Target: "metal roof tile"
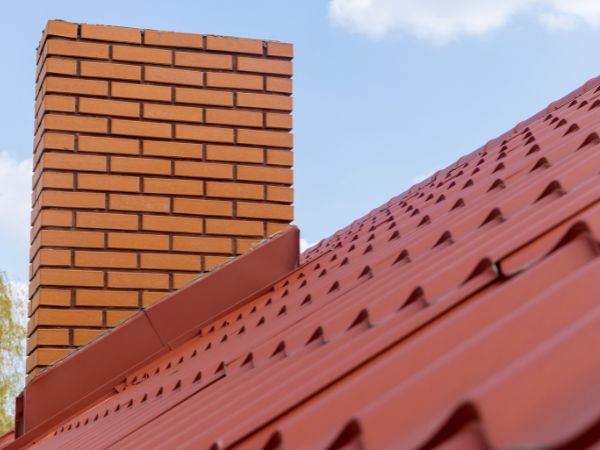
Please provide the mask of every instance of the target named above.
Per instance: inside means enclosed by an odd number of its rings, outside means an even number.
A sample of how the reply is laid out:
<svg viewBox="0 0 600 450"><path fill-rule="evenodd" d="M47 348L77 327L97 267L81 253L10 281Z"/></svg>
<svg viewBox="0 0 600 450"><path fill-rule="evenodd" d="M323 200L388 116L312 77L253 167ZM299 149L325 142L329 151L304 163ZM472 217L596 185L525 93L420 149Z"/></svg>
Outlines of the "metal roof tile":
<svg viewBox="0 0 600 450"><path fill-rule="evenodd" d="M577 447L599 443L600 366L593 343L600 342L600 308L597 301L600 272L600 138L599 78L593 80L524 122L348 225L303 254L299 266L240 304L232 295L230 308L208 320L194 320L194 306L185 317L187 333L180 339L170 339L169 350L130 370L114 387L113 392L87 405L52 429L34 445L46 448L307 448L453 448ZM222 279L211 290L210 301L219 302L219 287L234 280ZM183 290L164 303L183 301ZM256 267L241 275L255 277Z"/></svg>

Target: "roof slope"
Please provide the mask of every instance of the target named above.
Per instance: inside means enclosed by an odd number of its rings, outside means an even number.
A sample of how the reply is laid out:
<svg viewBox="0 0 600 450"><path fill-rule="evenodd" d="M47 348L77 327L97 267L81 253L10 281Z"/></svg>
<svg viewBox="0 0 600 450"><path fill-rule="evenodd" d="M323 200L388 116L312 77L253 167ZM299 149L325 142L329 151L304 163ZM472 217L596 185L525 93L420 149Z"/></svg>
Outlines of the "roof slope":
<svg viewBox="0 0 600 450"><path fill-rule="evenodd" d="M494 141L378 208L304 254L302 264L257 298L202 328L201 333L131 373L103 401L83 409L38 442L42 448L336 448L506 448L531 447L582 448L600 441L600 359L596 353L600 339L600 304L597 297L600 277L600 136L600 93L595 80Z"/></svg>

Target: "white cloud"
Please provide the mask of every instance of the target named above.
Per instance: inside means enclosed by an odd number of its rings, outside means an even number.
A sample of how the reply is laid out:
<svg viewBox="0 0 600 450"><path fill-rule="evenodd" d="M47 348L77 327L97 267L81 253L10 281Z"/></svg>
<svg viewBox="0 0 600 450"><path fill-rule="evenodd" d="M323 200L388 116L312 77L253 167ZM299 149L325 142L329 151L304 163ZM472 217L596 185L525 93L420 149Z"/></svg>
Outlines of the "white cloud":
<svg viewBox="0 0 600 450"><path fill-rule="evenodd" d="M19 161L6 152L0 152L0 180L2 185L0 189L0 271L7 271L11 277L25 278L27 271L27 260L26 255L28 251L30 223L32 165L32 159L27 159Z"/></svg>
<svg viewBox="0 0 600 450"><path fill-rule="evenodd" d="M480 36L504 26L514 16L525 14L533 17L549 29L571 29L581 24L600 28L600 1L596 0L416 0L330 0L329 13L333 22L356 32L378 39L399 33L408 34L418 38L439 43L443 43L462 36Z"/></svg>
<svg viewBox="0 0 600 450"><path fill-rule="evenodd" d="M315 243L310 243L306 240L302 238L300 240L300 252L302 253L311 247L317 244Z"/></svg>
<svg viewBox="0 0 600 450"><path fill-rule="evenodd" d="M0 189L0 239L20 239L27 238L29 231L29 224L32 170L32 160L30 159L19 161L13 158L6 152L0 152L0 180L2 180L2 185Z"/></svg>

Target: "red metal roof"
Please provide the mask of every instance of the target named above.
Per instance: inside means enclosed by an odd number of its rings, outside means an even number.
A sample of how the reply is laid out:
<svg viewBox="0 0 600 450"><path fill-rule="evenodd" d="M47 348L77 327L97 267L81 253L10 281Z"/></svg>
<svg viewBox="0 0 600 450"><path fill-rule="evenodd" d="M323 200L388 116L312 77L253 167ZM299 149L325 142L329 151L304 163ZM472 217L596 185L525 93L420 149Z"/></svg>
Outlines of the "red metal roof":
<svg viewBox="0 0 600 450"><path fill-rule="evenodd" d="M493 448L585 448L600 445L600 305L598 298L600 281L600 81L594 80L520 125L368 214L304 254L300 265L258 295L201 327L201 331L130 372L111 392L54 426L36 443L43 448L327 448L331 449L372 448L474 449ZM219 302L218 288L206 301ZM28 443L27 433L12 445Z"/></svg>
<svg viewBox="0 0 600 450"><path fill-rule="evenodd" d="M10 430L10 431L3 433L5 434L0 435L0 448L4 447L10 443L14 440L14 430Z"/></svg>

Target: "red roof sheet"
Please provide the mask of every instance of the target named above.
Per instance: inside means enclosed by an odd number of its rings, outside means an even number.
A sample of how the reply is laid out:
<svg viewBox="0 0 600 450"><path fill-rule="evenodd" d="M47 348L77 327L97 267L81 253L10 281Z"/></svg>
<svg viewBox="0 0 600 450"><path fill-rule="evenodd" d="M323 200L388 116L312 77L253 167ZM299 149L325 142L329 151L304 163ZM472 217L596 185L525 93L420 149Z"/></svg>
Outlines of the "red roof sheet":
<svg viewBox="0 0 600 450"><path fill-rule="evenodd" d="M0 435L0 448L7 445L13 441L14 439L14 430L10 430L12 431L5 432L4 434Z"/></svg>
<svg viewBox="0 0 600 450"><path fill-rule="evenodd" d="M535 447L582 448L600 443L600 304L598 300L600 256L600 92L596 79L509 132L368 214L304 254L300 265L262 293L202 327L201 332L130 372L110 393L51 429L37 444L44 448L355 448L426 448L463 449ZM219 302L218 292L206 301Z"/></svg>

